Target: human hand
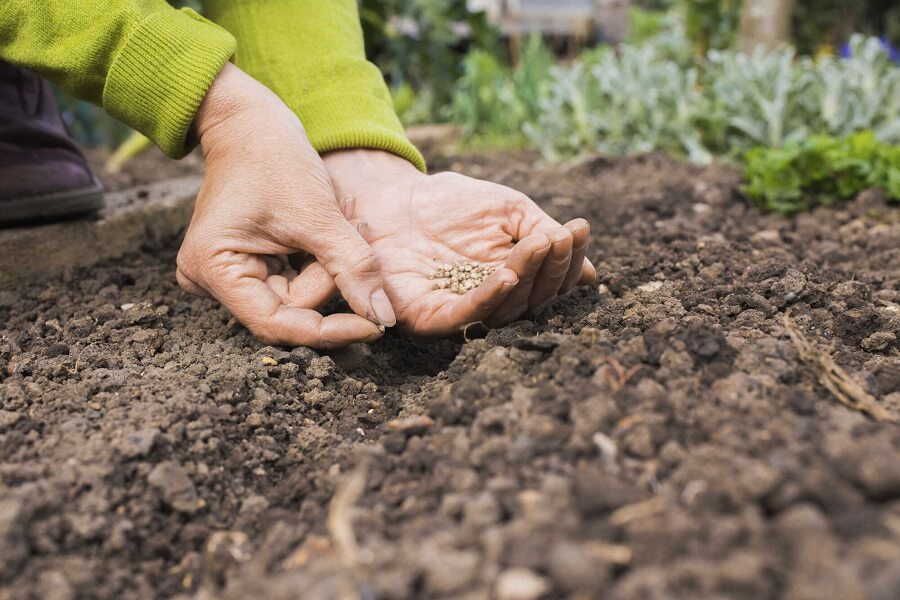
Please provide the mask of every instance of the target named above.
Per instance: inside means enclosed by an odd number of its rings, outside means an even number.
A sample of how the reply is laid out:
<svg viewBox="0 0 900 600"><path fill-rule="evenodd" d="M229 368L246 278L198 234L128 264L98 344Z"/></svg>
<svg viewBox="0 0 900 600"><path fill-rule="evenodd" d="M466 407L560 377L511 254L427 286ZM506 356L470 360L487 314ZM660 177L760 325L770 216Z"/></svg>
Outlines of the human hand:
<svg viewBox="0 0 900 600"><path fill-rule="evenodd" d="M270 91L229 63L220 73L198 111L195 124L207 166L192 218L177 259L177 280L186 291L214 296L257 337L270 344L303 345L325 348L376 340L396 319L381 278L379 263L373 251L343 215L321 159L309 143L300 120ZM321 315L310 307L318 307L335 292L335 284L356 314Z"/></svg>
<svg viewBox="0 0 900 600"><path fill-rule="evenodd" d="M551 218L526 196L509 188L451 172L425 176L406 161L391 154L367 149L328 153L323 159L339 198L346 203L345 214L360 225L360 232L374 250L381 265L386 290L401 325L419 335L445 335L459 331L469 324L478 322L497 327L527 314L540 314L557 296L577 285L592 282L597 274L585 255L589 240L589 224L583 219L576 219L563 226ZM434 289L434 281L427 278L439 265L458 261L485 263L499 267L481 286L461 296L446 289Z"/></svg>

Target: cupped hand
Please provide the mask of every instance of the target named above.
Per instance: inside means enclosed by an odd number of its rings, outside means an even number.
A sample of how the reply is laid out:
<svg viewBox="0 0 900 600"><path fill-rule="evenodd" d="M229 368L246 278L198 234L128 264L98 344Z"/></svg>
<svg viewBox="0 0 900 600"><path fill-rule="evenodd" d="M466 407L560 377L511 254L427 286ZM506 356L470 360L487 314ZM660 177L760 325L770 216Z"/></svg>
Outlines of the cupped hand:
<svg viewBox="0 0 900 600"><path fill-rule="evenodd" d="M206 165L192 220L177 258L179 284L189 292L214 296L256 336L271 344L304 345L324 348L377 339L397 319L385 292L379 262L372 249L343 215L324 165L309 143L300 121L273 93L232 65L226 65L203 101L195 122ZM335 284L356 314L322 315L310 308L320 306L335 290Z"/></svg>
<svg viewBox="0 0 900 600"><path fill-rule="evenodd" d="M523 194L500 185L452 173L425 176L405 160L381 151L353 150L328 153L323 160L346 213L378 256L387 292L401 326L419 335L448 335L478 321L493 327L543 311L558 296L578 284L589 284L597 275L585 255L589 240L589 224L582 218L560 225ZM479 262L497 267L481 286L461 296L447 289L436 289L430 276L439 265L457 262Z"/></svg>

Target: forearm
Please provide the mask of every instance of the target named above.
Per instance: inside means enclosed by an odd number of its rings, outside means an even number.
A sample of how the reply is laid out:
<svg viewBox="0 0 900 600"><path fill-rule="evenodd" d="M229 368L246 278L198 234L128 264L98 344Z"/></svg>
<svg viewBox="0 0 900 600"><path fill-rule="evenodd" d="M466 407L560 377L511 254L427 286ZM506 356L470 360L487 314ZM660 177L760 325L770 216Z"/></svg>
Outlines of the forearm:
<svg viewBox="0 0 900 600"><path fill-rule="evenodd" d="M321 153L339 149L358 148L380 149L402 156L424 171L425 164L421 155L408 140L396 115L382 75L374 65L366 60L356 0L205 0L207 15L237 37L239 47L236 57L237 65L276 93L300 118L314 147Z"/></svg>
<svg viewBox="0 0 900 600"><path fill-rule="evenodd" d="M79 0L4 0L0 5L0 58L31 69L74 96L102 106L108 113L148 136L170 156L179 157L188 151L186 140L194 115L220 69L234 52L235 42L231 35L188 10L175 10L163 0Z"/></svg>

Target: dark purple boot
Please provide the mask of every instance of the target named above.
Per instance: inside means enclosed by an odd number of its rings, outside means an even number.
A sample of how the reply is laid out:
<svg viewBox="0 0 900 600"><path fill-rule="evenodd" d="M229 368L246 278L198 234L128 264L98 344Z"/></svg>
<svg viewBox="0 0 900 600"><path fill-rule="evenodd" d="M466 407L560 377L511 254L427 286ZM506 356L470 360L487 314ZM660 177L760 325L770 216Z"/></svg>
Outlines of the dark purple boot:
<svg viewBox="0 0 900 600"><path fill-rule="evenodd" d="M102 187L91 171L84 157L67 132L48 83L28 70L0 61L0 226L38 221L58 220L97 211L103 206Z"/></svg>

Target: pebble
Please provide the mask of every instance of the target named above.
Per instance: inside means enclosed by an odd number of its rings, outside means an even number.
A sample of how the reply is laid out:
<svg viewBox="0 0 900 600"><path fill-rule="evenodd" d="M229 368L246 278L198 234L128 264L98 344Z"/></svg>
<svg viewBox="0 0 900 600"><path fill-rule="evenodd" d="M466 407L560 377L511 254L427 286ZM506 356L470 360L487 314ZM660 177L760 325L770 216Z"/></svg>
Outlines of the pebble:
<svg viewBox="0 0 900 600"><path fill-rule="evenodd" d="M868 352L879 352L884 350L897 339L894 333L887 331L878 331L867 337L861 341L861 345L862 349Z"/></svg>
<svg viewBox="0 0 900 600"><path fill-rule="evenodd" d="M193 483L182 466L173 461L165 461L157 465L148 476L148 483L154 488L158 490L163 501L177 511L189 514L196 512L204 504L199 499Z"/></svg>
<svg viewBox="0 0 900 600"><path fill-rule="evenodd" d="M536 600L549 592L550 587L546 579L535 574L532 570L525 568L511 568L502 572L497 579L495 592L498 600Z"/></svg>
<svg viewBox="0 0 900 600"><path fill-rule="evenodd" d="M152 449L160 434L160 430L156 428L150 428L130 432L124 435L122 440L116 445L120 452L127 458L135 458L147 455Z"/></svg>

